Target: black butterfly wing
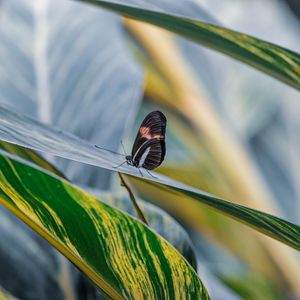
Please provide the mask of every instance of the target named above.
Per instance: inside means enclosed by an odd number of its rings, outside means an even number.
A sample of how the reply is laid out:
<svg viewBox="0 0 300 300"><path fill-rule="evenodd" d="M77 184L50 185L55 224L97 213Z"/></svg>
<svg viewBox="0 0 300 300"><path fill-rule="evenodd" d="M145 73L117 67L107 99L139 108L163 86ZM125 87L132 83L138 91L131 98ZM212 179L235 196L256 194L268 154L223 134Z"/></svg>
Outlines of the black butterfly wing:
<svg viewBox="0 0 300 300"><path fill-rule="evenodd" d="M164 159L166 151L165 145L165 141L166 140L162 139L153 138L144 142L135 154L134 153L133 159L134 163L139 167L142 167L149 170L152 170L156 168L161 164Z"/></svg>
<svg viewBox="0 0 300 300"><path fill-rule="evenodd" d="M136 156L135 155L140 149L143 144L149 140L153 139L159 139L163 141L163 143L164 143L165 137L166 125L167 121L166 118L162 112L158 111L154 111L150 113L149 113L142 122L133 145L132 152L132 157ZM165 149L165 145L164 145L164 149Z"/></svg>

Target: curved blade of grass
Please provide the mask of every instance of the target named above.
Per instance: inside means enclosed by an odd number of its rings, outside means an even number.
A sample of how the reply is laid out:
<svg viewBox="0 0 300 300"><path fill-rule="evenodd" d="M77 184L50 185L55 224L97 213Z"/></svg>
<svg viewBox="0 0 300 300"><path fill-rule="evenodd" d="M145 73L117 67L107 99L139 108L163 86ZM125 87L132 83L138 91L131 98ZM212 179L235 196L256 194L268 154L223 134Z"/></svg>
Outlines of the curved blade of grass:
<svg viewBox="0 0 300 300"><path fill-rule="evenodd" d="M116 171L114 167L126 159L104 150L98 149L86 142L70 134L61 131L52 127L44 125L25 116L11 112L9 109L0 106L0 139L29 148L85 163ZM194 188L158 174L155 174L155 178L145 173L142 178L138 169L130 166L123 165L117 169L117 171L137 177L144 180L146 179L150 182L156 182L161 184L160 188L168 189L171 192L179 192L232 217L239 221L244 223L267 235L284 243L300 251L300 227L289 222L266 213L262 212L226 201L218 197Z"/></svg>
<svg viewBox="0 0 300 300"><path fill-rule="evenodd" d="M135 19L153 24L181 35L203 45L218 51L243 62L272 76L284 82L297 89L300 89L300 55L297 53L271 43L258 39L252 37L248 35L227 29L222 27L191 19L171 14L154 11L146 9L135 0L135 6L126 5L126 1L121 0L116 3L116 1L88 0L81 0L84 2L91 3Z"/></svg>
<svg viewBox="0 0 300 300"><path fill-rule="evenodd" d="M110 297L114 299L210 299L198 276L191 267L173 247L140 222L103 203L99 202L95 198L60 178L50 174L22 160L0 150L1 181L0 202L47 240L74 263L102 290Z"/></svg>

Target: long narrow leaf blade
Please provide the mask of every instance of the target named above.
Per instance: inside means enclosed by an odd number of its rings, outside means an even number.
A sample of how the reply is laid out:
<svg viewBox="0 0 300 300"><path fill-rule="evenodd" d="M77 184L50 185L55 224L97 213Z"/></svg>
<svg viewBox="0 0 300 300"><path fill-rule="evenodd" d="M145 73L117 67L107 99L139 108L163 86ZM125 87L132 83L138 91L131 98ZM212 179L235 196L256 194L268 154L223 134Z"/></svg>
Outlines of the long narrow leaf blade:
<svg viewBox="0 0 300 300"><path fill-rule="evenodd" d="M114 299L209 299L207 292L193 269L173 247L140 222L103 203L99 202L92 196L79 189L62 179L46 172L7 153L0 151L0 188L0 202L46 239L82 270L105 294Z"/></svg>
<svg viewBox="0 0 300 300"><path fill-rule="evenodd" d="M8 108L0 107L0 139L12 143L36 150L48 153L69 159L116 171L114 167L124 160L117 155L101 149L97 149L86 142L72 135L63 132L50 126L44 125L25 116L11 112ZM300 251L300 227L287 221L262 212L226 201L216 196L204 192L166 177L159 174L155 174L155 178L145 173L142 178L137 168L125 165L117 169L118 171L141 179L159 183L163 186L168 187L170 191L183 193L202 203L230 216L241 222L246 224L265 234L286 244Z"/></svg>
<svg viewBox="0 0 300 300"><path fill-rule="evenodd" d="M126 1L122 0L118 1L86 0L81 1L91 3L114 11L121 14L135 19L153 24L181 35L203 45L218 51L243 62L268 74L284 82L297 89L300 89L300 55L297 53L271 43L258 39L252 37L248 35L203 22L165 13L144 9L138 1L134 1L135 6L126 5Z"/></svg>
<svg viewBox="0 0 300 300"><path fill-rule="evenodd" d="M300 227L292 223L272 215L234 203L231 203L211 194L205 193L191 187L181 184L176 187L172 185L162 187L162 186L155 183L147 182L156 188L168 190L173 193L176 192L181 194L217 210L249 226L290 246L300 251Z"/></svg>

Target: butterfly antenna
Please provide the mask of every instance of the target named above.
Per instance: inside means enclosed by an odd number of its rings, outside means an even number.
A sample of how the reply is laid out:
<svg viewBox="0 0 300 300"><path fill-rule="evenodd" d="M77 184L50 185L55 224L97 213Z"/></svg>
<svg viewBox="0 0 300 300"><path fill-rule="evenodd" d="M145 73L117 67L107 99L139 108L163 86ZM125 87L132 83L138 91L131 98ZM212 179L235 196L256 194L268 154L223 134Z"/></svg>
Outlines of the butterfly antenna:
<svg viewBox="0 0 300 300"><path fill-rule="evenodd" d="M115 154L119 155L124 156L124 155L114 151L101 147L97 145L94 145L95 147L103 150L108 151Z"/></svg>
<svg viewBox="0 0 300 300"><path fill-rule="evenodd" d="M122 140L120 141L123 149L124 155L127 156L124 145L123 144Z"/></svg>
<svg viewBox="0 0 300 300"><path fill-rule="evenodd" d="M116 166L114 166L111 168L117 169L126 163L128 161L125 161L120 164Z"/></svg>

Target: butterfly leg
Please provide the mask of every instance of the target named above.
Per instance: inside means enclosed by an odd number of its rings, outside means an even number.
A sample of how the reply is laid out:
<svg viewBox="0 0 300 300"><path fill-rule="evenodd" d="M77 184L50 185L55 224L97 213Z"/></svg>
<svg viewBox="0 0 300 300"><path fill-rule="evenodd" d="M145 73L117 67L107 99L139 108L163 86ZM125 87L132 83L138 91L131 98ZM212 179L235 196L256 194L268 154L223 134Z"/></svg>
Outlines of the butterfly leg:
<svg viewBox="0 0 300 300"><path fill-rule="evenodd" d="M146 169L147 173L152 177L156 179L158 178L156 177L153 175L152 175L150 171Z"/></svg>
<svg viewBox="0 0 300 300"><path fill-rule="evenodd" d="M139 171L141 176L144 177L140 168L138 168Z"/></svg>
<svg viewBox="0 0 300 300"><path fill-rule="evenodd" d="M124 161L124 162L116 166L111 167L114 168L116 169L120 167L126 163L128 161Z"/></svg>

